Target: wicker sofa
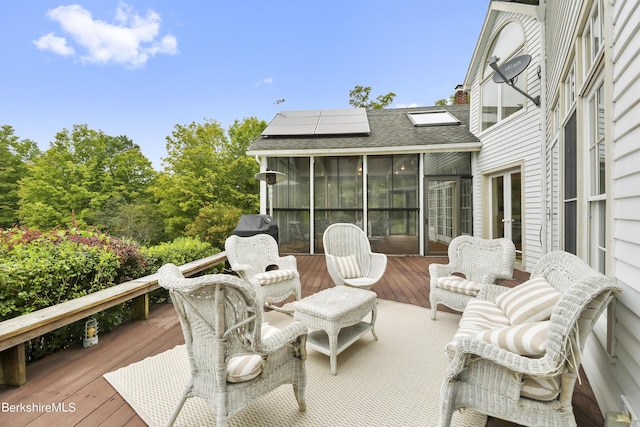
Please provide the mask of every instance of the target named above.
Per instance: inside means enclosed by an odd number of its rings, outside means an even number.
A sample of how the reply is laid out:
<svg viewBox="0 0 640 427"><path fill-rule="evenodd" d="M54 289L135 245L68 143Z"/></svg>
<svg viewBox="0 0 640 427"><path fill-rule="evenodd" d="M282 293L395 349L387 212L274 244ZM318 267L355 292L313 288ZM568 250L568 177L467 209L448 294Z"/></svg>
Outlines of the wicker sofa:
<svg viewBox="0 0 640 427"><path fill-rule="evenodd" d="M549 425L576 426L572 405L572 397L585 343L600 315L620 289L610 279L594 270L576 256L565 252L552 252L542 257L532 272L530 280L512 289L487 284L484 299L479 297L469 302L463 313L457 333L447 347L451 362L442 385L440 407L440 426L449 426L453 412L461 408L471 409L494 417L529 426Z"/></svg>

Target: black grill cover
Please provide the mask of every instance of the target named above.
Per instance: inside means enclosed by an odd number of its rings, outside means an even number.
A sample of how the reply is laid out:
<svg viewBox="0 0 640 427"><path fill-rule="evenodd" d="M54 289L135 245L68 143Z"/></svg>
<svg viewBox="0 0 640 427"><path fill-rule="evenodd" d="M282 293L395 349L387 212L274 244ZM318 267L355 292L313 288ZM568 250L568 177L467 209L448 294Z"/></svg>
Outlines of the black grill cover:
<svg viewBox="0 0 640 427"><path fill-rule="evenodd" d="M242 215L238 223L237 227L233 230L233 234L242 237L247 237L259 234L270 234L278 243L279 233L278 227L270 215L253 214L249 215Z"/></svg>

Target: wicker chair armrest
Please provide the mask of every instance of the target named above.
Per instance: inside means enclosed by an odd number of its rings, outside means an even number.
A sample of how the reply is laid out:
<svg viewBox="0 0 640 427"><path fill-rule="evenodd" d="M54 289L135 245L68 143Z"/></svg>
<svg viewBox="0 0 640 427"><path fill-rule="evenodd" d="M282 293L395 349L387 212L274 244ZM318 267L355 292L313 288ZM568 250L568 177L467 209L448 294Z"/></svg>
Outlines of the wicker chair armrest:
<svg viewBox="0 0 640 427"><path fill-rule="evenodd" d="M553 365L547 357L535 358L519 355L506 350L479 339L468 337L462 337L457 344L457 349L449 368L447 375L448 378L453 378L469 364L477 360L488 360L513 372L523 374L540 377L547 377L554 376L562 371L562 365Z"/></svg>
<svg viewBox="0 0 640 427"><path fill-rule="evenodd" d="M297 263L296 258L292 255L286 255L288 256L279 257L274 260L276 265L281 269L297 270Z"/></svg>
<svg viewBox="0 0 640 427"><path fill-rule="evenodd" d="M385 273L387 263L387 259L386 255L378 253L371 253L370 271L368 277L380 277Z"/></svg>
<svg viewBox="0 0 640 427"><path fill-rule="evenodd" d="M292 343L299 337L307 334L308 330L306 326L300 322L294 321L282 329L270 336L269 338L262 340L254 351L263 355L268 354L284 346Z"/></svg>
<svg viewBox="0 0 640 427"><path fill-rule="evenodd" d="M494 301L497 296L507 291L509 288L504 286L491 284L486 284L482 284L481 289L478 294L477 298L488 301Z"/></svg>
<svg viewBox="0 0 640 427"><path fill-rule="evenodd" d="M457 267L451 264L429 264L429 272L432 284L438 277L445 277L450 275L455 272Z"/></svg>

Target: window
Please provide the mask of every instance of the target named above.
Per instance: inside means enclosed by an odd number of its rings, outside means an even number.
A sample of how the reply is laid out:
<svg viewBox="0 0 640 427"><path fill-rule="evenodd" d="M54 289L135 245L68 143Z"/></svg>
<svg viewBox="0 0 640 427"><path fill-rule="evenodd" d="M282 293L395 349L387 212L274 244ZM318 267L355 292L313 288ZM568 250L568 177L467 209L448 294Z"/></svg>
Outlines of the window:
<svg viewBox="0 0 640 427"><path fill-rule="evenodd" d="M310 165L309 158L271 158L267 160L268 169L277 171L287 174L287 179L272 186L274 207L274 220L279 226L279 244L282 251L294 253L309 252L310 218L310 183Z"/></svg>
<svg viewBox="0 0 640 427"><path fill-rule="evenodd" d="M499 58L498 65L502 64L514 57L523 53L524 40L524 33L521 26L518 22L512 21L503 27L495 38L486 56L487 60L483 75L483 82L481 86L481 130L484 130L522 109L525 103L524 96L506 84L498 84L492 81L494 71L488 64L488 59L494 56ZM515 84L519 89L524 89L524 74L515 79Z"/></svg>
<svg viewBox="0 0 640 427"><path fill-rule="evenodd" d="M588 202L589 206L589 245L590 251L589 258L591 266L604 274L605 270L606 246L606 158L605 135L605 117L604 88L602 82L588 97L588 118L585 123L588 128L588 165L587 169L589 186Z"/></svg>
<svg viewBox="0 0 640 427"><path fill-rule="evenodd" d="M565 113L568 114L571 110L575 104L576 98L576 90L575 67L575 61L571 67L564 82L565 95L564 99L565 101Z"/></svg>
<svg viewBox="0 0 640 427"><path fill-rule="evenodd" d="M381 249L386 253L419 253L418 224L419 209L418 205L419 199L418 194L419 156L414 154L407 155L368 156L368 198L368 218L367 231L370 238Z"/></svg>
<svg viewBox="0 0 640 427"><path fill-rule="evenodd" d="M594 64L597 62L603 52L604 41L603 34L604 36L602 20L602 0L598 0L593 3L589 18L582 35L583 49L583 57L585 73L589 73Z"/></svg>
<svg viewBox="0 0 640 427"><path fill-rule="evenodd" d="M576 119L576 114L574 111L564 128L564 228L564 250L577 255L577 155L577 142Z"/></svg>

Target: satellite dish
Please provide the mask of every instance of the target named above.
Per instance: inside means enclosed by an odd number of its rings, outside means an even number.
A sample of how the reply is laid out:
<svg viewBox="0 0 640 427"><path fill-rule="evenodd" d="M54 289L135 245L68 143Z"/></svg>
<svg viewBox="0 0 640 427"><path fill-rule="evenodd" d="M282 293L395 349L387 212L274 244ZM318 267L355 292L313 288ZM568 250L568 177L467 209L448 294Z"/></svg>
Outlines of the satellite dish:
<svg viewBox="0 0 640 427"><path fill-rule="evenodd" d="M497 63L497 57L495 62L491 64L491 58L489 64L496 72L493 77L493 81L496 83L502 83L508 80L512 80L520 74L527 68L531 61L531 55L525 54L516 57L508 61L497 69L493 66Z"/></svg>
<svg viewBox="0 0 640 427"><path fill-rule="evenodd" d="M492 79L495 83L505 83L528 98L533 101L536 106L540 106L540 96L533 97L529 95L516 86L513 80L527 68L531 61L531 56L527 54L523 54L508 61L499 68L497 64L500 58L493 56L488 60L488 64L495 72Z"/></svg>

